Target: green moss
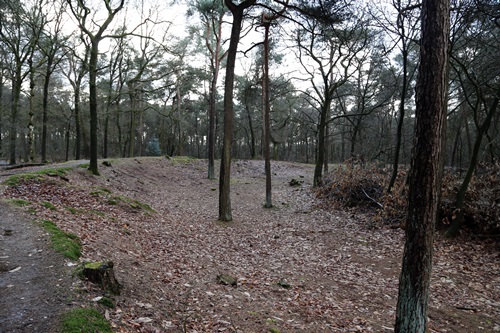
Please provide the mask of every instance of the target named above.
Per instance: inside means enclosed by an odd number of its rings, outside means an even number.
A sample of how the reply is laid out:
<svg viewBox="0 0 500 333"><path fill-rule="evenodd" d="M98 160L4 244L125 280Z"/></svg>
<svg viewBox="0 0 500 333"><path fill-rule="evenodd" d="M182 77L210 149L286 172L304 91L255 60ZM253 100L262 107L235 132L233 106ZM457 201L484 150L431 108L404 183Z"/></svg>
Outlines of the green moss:
<svg viewBox="0 0 500 333"><path fill-rule="evenodd" d="M37 179L35 180L42 180L41 176L34 174L29 173L31 174L23 174L13 175L7 178L3 183L6 185L11 186L15 186L20 185L21 181Z"/></svg>
<svg viewBox="0 0 500 333"><path fill-rule="evenodd" d="M11 201L15 206L20 207L24 207L32 204L31 203L31 202L21 199L12 199Z"/></svg>
<svg viewBox="0 0 500 333"><path fill-rule="evenodd" d="M103 187L96 187L94 191L90 192L90 195L97 196L104 196L108 195L112 193L112 191L107 188Z"/></svg>
<svg viewBox="0 0 500 333"><path fill-rule="evenodd" d="M78 211L74 208L72 207L66 207L67 210L73 214L77 214Z"/></svg>
<svg viewBox="0 0 500 333"><path fill-rule="evenodd" d="M72 310L64 315L63 314L61 325L61 333L91 333L95 332L106 333L112 333L111 327L104 317L98 310L91 308L78 308Z"/></svg>
<svg viewBox="0 0 500 333"><path fill-rule="evenodd" d="M43 201L42 203L41 201L42 206L43 206L48 209L56 211L58 209L51 203L47 201Z"/></svg>
<svg viewBox="0 0 500 333"><path fill-rule="evenodd" d="M83 163L85 164L81 164L77 167L84 169L88 169L90 165L89 163Z"/></svg>
<svg viewBox="0 0 500 333"><path fill-rule="evenodd" d="M103 297L97 302L100 304L109 308L114 308L115 306L113 300L107 297Z"/></svg>
<svg viewBox="0 0 500 333"><path fill-rule="evenodd" d="M188 164L192 162L197 160L198 159L190 156L176 156L169 159L171 160L173 165L181 165Z"/></svg>
<svg viewBox="0 0 500 333"><path fill-rule="evenodd" d="M137 200L133 200L131 204L130 202L130 206L135 209L143 209L150 212L155 212L155 210L149 205L145 203L143 203Z"/></svg>
<svg viewBox="0 0 500 333"><path fill-rule="evenodd" d="M280 333L281 331L279 329L275 328L269 328L269 332L274 333Z"/></svg>
<svg viewBox="0 0 500 333"><path fill-rule="evenodd" d="M53 249L62 254L68 258L73 260L77 260L81 255L81 245L79 239L76 235L69 233L64 232L59 229L54 223L48 220L43 220L42 225L46 231L50 233L51 237L51 242Z"/></svg>
<svg viewBox="0 0 500 333"><path fill-rule="evenodd" d="M116 205L120 202L119 201L113 198L112 199L108 199L108 201L107 201L109 205Z"/></svg>
<svg viewBox="0 0 500 333"><path fill-rule="evenodd" d="M64 168L55 168L32 172L13 175L7 178L4 182L5 185L11 186L15 186L20 185L21 181L32 180L43 180L42 174L43 175L58 176L62 176L66 175L68 171L73 168L68 167Z"/></svg>
<svg viewBox="0 0 500 333"><path fill-rule="evenodd" d="M101 211L97 210L89 210L90 213L103 217L105 216L105 213Z"/></svg>

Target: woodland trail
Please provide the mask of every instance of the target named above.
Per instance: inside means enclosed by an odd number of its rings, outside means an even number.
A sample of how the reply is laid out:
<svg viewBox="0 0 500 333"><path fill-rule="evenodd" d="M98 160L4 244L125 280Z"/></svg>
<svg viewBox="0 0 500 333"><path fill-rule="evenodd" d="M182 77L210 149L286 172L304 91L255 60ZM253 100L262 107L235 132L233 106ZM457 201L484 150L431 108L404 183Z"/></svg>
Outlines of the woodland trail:
<svg viewBox="0 0 500 333"><path fill-rule="evenodd" d="M49 237L42 229L5 202L0 202L0 332L11 333L56 332L60 314L69 308L71 295L71 273L65 265L65 260L61 255L54 253L49 244Z"/></svg>
<svg viewBox="0 0 500 333"><path fill-rule="evenodd" d="M345 211L321 209L311 189L312 165L273 161L273 209L263 208L265 183L263 161L233 161L231 190L234 222L222 223L217 221L217 181L206 179L206 161L186 158L162 158L112 159L110 167L100 166L101 176L96 177L79 167L65 175L65 180L54 177L28 181L18 186L5 189L4 196L29 201L31 205L24 209L33 218L51 220L63 230L80 236L83 247L83 260L113 260L117 278L124 286L122 295L114 297L117 306L112 309L101 308L117 332L331 332L392 332L403 237L403 231L374 225L369 215L350 210ZM500 257L491 247L470 240L448 241L437 237L430 304L430 333L495 332L500 329ZM103 293L88 283L77 298L71 300L74 306L100 306L91 301ZM225 285L218 280L222 273L237 278L237 286ZM289 186L292 179L299 180L300 186ZM50 202L56 209L48 209L42 202Z"/></svg>

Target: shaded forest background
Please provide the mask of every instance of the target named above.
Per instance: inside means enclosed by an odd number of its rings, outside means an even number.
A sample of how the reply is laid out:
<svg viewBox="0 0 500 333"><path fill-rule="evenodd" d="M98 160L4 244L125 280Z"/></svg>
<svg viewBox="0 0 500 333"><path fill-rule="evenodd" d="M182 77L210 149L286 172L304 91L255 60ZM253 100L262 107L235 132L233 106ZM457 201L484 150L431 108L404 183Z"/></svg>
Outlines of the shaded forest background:
<svg viewBox="0 0 500 333"><path fill-rule="evenodd" d="M223 84L229 38L231 12L219 0L202 0L164 4L147 1L27 1L5 0L0 5L0 158L8 164L43 162L90 158L93 151L99 158L156 155L210 157L220 158L223 132ZM326 184L322 177L332 163L341 163L348 159L355 165L375 165L386 169L383 185L376 185L378 195L363 192L362 196L376 203L396 186L397 177L404 180L404 168L410 162L415 118L414 95L418 62L420 27L420 4L414 1L393 0L382 5L374 2L350 1L297 1L256 1L245 10L235 76L232 157L239 159L263 158L264 152L265 95L269 97L269 135L272 159L316 164L315 185ZM500 114L497 109L500 87L499 5L495 1L481 0L452 0L448 108L444 164L453 180L443 185L451 192L449 218L453 220L453 209L463 207L466 190L478 174L488 174L484 184L498 184L499 126ZM494 190L487 200L478 196L494 212L498 210L498 192ZM268 44L263 43L267 28L269 36ZM499 223L494 213L492 224ZM264 88L268 76L268 93Z"/></svg>

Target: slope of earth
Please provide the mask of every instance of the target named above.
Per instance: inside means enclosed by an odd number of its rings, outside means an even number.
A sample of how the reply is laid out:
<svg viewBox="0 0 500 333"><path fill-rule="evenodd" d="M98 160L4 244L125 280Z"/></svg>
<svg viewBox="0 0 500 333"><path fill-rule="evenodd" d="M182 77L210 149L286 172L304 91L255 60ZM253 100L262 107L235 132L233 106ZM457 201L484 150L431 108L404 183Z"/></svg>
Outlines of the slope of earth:
<svg viewBox="0 0 500 333"><path fill-rule="evenodd" d="M143 158L111 161L111 167L100 166L101 176L93 176L83 169L76 169L60 179L48 177L23 182L4 191L4 196L33 202L28 208L40 219L50 219L63 230L77 234L83 242L83 260L113 260L117 278L124 286L121 295L115 297L116 307L104 311L117 332L392 332L403 236L402 230L368 227L367 216L319 209L310 190L313 168L308 165L280 162L272 162L274 209L263 209L265 182L263 161L233 161L231 192L234 222L218 223L218 182L206 179L205 161L185 159ZM492 245L464 239L449 241L438 239L436 246L429 315L431 332L492 332L500 330L500 261L497 249ZM90 303L100 292L88 284L85 299ZM293 178L303 183L298 188L288 185ZM237 278L236 286L225 280L225 275Z"/></svg>

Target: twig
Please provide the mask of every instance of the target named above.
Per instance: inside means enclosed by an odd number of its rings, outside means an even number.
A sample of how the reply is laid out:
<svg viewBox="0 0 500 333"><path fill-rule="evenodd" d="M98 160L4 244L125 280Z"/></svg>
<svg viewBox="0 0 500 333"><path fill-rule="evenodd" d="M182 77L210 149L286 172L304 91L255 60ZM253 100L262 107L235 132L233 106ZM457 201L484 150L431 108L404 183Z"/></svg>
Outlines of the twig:
<svg viewBox="0 0 500 333"><path fill-rule="evenodd" d="M382 204L378 202L367 194L363 188L362 190L366 197L372 201L376 204L381 208L383 208L383 205Z"/></svg>

